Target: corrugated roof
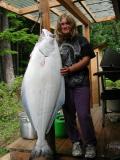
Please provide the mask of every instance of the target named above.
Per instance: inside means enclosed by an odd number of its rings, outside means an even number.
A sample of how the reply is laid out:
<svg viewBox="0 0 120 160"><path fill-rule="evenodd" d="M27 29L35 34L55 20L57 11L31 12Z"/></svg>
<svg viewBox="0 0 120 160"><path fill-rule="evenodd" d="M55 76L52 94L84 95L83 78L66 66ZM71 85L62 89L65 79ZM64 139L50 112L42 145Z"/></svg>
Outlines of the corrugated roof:
<svg viewBox="0 0 120 160"><path fill-rule="evenodd" d="M113 19L117 18L115 16L115 7L114 9L113 1L115 2L116 1L117 3L117 0L68 0L68 1L74 3L74 4L83 14L90 22L91 23L104 21ZM17 13L17 14L21 14L27 18L32 19L30 20L38 21L39 13L39 3L40 1L37 2L37 0L0 0L0 6L4 8ZM51 27L54 28L57 19L59 15L63 14L63 13L67 12L71 15L70 10L68 11L69 7L63 6L63 2L62 0L60 4L60 0L49 0L50 8L50 17ZM75 18L78 24L80 24L80 21L76 18ZM120 8L116 8L117 10ZM75 15L72 16L76 17ZM116 12L119 13L119 11ZM65 9L67 8L67 10ZM22 13L21 11L22 9ZM27 12L28 10L28 14Z"/></svg>

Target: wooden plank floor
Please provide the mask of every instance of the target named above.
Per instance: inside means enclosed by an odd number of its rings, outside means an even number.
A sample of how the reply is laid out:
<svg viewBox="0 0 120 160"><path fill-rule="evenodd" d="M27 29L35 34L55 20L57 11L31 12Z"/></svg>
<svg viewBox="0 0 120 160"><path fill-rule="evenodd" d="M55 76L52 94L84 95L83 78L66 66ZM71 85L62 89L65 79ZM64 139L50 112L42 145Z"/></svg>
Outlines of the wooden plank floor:
<svg viewBox="0 0 120 160"><path fill-rule="evenodd" d="M102 127L102 114L101 107L97 108L94 108L92 111L92 115L95 128L98 143L97 147L98 157L113 157L118 156L120 157L120 117L120 113L113 113L107 114L105 121L105 127ZM115 116L119 117L117 121L112 122L112 120Z"/></svg>
<svg viewBox="0 0 120 160"><path fill-rule="evenodd" d="M107 116L106 121L105 127L103 129L102 124L102 120L101 115L102 117L101 108L99 107L94 107L91 111L94 124L98 143L97 146L97 156L96 160L110 159L115 156L119 156L120 154L120 122L112 122L109 120L109 116ZM61 138L63 139L56 138L56 150L57 152L55 160L75 160L79 159L83 160L85 158L76 158L72 157L71 152L72 145L69 139L67 138ZM35 141L31 140L25 140L21 138L19 138L19 139L9 146L9 148L13 149L17 152L15 154L19 155L18 154L17 150L19 150L22 152L26 152L23 150L27 150L29 154L30 153L32 148L35 143ZM20 159L21 160L27 160L27 158L22 158L24 159ZM14 160L20 160L18 159L16 159ZM118 159L120 160L120 158Z"/></svg>
<svg viewBox="0 0 120 160"><path fill-rule="evenodd" d="M91 110L94 126L95 126L95 130L97 138L97 143L98 141L97 148L97 159L112 159L112 157L119 157L119 160L120 160L120 117L117 122L112 122L110 119L110 117L116 116L120 116L117 112L117 114L107 114L105 122L105 127L102 127L102 114L101 107L95 107ZM70 160L71 152L72 145L69 139L64 139L64 141L59 139L56 139L56 144L57 152L61 154L68 155ZM60 143L61 141L62 143L62 144Z"/></svg>

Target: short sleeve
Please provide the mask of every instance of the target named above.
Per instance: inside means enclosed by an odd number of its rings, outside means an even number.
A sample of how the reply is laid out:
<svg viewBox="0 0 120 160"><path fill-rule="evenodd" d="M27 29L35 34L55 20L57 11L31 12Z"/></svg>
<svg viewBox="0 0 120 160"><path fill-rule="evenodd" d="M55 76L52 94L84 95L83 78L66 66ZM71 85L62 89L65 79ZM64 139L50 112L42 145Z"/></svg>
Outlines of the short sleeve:
<svg viewBox="0 0 120 160"><path fill-rule="evenodd" d="M92 47L92 46L85 37L80 37L79 42L80 42L81 50L81 55L82 57L86 56L90 56L91 59L95 57L95 53Z"/></svg>

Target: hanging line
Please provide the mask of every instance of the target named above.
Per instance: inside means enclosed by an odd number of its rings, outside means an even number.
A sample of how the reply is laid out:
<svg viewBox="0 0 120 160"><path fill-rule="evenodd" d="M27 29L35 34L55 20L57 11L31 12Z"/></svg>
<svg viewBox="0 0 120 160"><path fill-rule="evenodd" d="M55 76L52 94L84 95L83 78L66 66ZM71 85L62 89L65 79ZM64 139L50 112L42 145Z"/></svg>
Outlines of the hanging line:
<svg viewBox="0 0 120 160"><path fill-rule="evenodd" d="M42 27L41 25L41 21L42 23L41 18L42 14L43 13L39 12L38 18L35 22L30 30L31 34L33 31L33 30L39 21L40 18L40 32Z"/></svg>
<svg viewBox="0 0 120 160"><path fill-rule="evenodd" d="M32 33L34 28L35 28L36 25L39 21L40 19L40 35L42 31L42 12L40 12L39 7L39 2L37 0L33 0L37 3L38 7L38 10L39 12L37 20L35 22L30 30L31 34Z"/></svg>
<svg viewBox="0 0 120 160"><path fill-rule="evenodd" d="M41 11L40 20L40 36L42 32L42 13Z"/></svg>

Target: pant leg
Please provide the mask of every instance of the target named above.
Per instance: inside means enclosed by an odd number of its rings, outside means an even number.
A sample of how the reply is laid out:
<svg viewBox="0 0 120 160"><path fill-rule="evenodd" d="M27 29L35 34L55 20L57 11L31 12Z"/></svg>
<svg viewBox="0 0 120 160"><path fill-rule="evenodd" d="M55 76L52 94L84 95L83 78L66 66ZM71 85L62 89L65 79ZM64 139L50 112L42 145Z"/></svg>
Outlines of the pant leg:
<svg viewBox="0 0 120 160"><path fill-rule="evenodd" d="M96 138L93 124L91 115L90 110L90 91L89 87L82 87L78 88L75 88L74 93L74 97L75 105L78 117L79 123L80 123L80 127L84 141L85 141L85 144L91 144L96 145Z"/></svg>
<svg viewBox="0 0 120 160"><path fill-rule="evenodd" d="M80 135L77 128L76 119L76 110L74 105L73 90L69 88L66 88L65 99L65 105L63 106L63 110L65 121L65 123L68 135L72 142L80 141Z"/></svg>

